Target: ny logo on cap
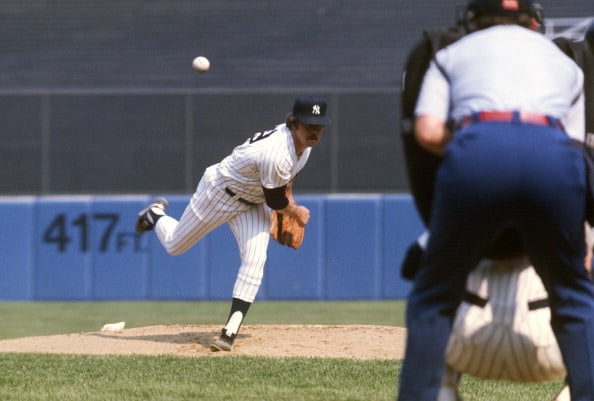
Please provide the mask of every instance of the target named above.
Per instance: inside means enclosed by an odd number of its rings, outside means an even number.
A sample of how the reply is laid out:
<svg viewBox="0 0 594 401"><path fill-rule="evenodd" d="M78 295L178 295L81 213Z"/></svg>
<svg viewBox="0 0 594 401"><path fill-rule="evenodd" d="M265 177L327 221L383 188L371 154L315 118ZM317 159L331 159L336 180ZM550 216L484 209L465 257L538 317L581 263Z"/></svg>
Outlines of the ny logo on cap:
<svg viewBox="0 0 594 401"><path fill-rule="evenodd" d="M316 105L313 106L312 110L312 114L319 115L320 115L321 109L320 111L320 106L316 104Z"/></svg>

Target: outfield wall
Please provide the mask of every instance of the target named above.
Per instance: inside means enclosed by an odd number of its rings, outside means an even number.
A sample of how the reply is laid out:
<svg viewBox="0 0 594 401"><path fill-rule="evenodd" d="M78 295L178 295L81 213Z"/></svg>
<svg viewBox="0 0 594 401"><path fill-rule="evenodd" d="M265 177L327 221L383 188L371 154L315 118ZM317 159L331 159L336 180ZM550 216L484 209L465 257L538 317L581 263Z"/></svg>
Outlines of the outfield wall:
<svg viewBox="0 0 594 401"><path fill-rule="evenodd" d="M4 221L0 246L0 300L229 300L239 263L239 256L234 238L226 225L217 229L185 254L176 257L167 255L152 232L139 237L134 230L136 215L154 197L148 196L0 197L0 212ZM292 300L400 299L406 297L410 284L400 278L399 267L406 248L423 229L410 195L382 194L363 195L296 195L298 202L310 208L311 216L303 246L297 251L271 241L263 284L258 295L259 300ZM175 217L181 214L190 196L168 196L170 214Z"/></svg>

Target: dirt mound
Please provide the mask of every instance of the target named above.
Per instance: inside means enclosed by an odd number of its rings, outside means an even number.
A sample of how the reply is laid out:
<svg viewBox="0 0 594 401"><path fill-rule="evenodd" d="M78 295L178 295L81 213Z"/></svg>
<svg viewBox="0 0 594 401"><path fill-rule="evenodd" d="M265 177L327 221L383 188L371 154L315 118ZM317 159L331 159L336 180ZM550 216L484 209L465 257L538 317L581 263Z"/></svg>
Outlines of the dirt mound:
<svg viewBox="0 0 594 401"><path fill-rule="evenodd" d="M404 350L405 329L397 327L361 325L244 325L238 337L232 353L211 352L209 348L210 341L220 333L221 326L193 325L161 325L146 327L125 329L119 332L108 332L102 331L60 335L19 338L0 341L0 352L111 355L130 355L134 354L151 355L172 355L194 357L236 355L278 357L310 357L368 359L402 359Z"/></svg>

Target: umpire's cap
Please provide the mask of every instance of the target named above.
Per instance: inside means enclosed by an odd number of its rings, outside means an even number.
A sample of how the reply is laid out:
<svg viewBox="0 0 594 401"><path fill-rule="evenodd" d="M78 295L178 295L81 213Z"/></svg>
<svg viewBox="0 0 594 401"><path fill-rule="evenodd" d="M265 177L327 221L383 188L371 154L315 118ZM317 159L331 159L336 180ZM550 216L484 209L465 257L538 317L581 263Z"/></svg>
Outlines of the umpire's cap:
<svg viewBox="0 0 594 401"><path fill-rule="evenodd" d="M585 36L585 40L588 44L590 51L594 53L594 20L592 20L589 25L586 31Z"/></svg>
<svg viewBox="0 0 594 401"><path fill-rule="evenodd" d="M330 120L326 115L327 103L322 97L312 96L303 96L296 99L293 108L293 114L301 124L312 125L319 125L324 126L330 124Z"/></svg>
<svg viewBox="0 0 594 401"><path fill-rule="evenodd" d="M470 0L467 6L467 10L469 14L469 18L472 19L486 15L508 15L527 14L539 18L540 5L532 0Z"/></svg>

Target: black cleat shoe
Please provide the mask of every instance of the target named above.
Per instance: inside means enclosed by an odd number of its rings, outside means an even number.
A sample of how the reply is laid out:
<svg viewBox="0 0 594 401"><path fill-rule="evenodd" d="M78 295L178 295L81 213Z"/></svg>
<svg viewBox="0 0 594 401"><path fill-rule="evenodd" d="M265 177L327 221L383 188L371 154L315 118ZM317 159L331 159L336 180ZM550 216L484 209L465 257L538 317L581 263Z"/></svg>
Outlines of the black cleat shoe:
<svg viewBox="0 0 594 401"><path fill-rule="evenodd" d="M138 234L142 234L153 229L155 225L159 218L165 215L165 211L168 207L168 203L166 199L159 197L152 203L146 208L139 212L137 221L136 226L136 231Z"/></svg>
<svg viewBox="0 0 594 401"><path fill-rule="evenodd" d="M211 350L214 352L221 351L226 351L228 352L232 350L235 337L236 336L229 336L225 334L221 334L221 336L217 339L212 341L210 345Z"/></svg>

